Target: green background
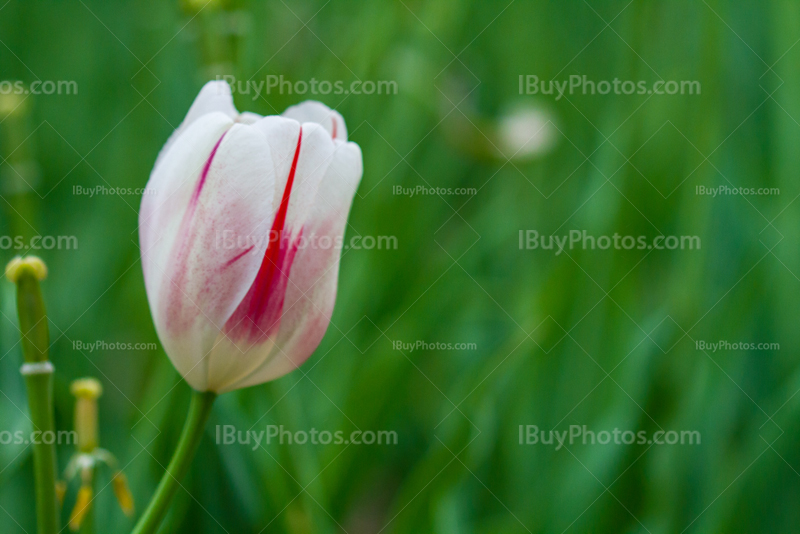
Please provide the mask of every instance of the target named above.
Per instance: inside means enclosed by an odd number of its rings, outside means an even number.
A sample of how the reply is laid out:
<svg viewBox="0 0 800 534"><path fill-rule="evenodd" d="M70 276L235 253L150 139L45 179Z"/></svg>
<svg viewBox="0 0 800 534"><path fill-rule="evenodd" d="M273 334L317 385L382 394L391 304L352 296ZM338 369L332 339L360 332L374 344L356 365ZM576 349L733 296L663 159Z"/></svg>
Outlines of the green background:
<svg viewBox="0 0 800 534"><path fill-rule="evenodd" d="M349 235L397 236L397 250L345 250L336 309L325 339L305 366L280 380L220 397L193 468L175 502L166 532L528 533L561 532L793 532L800 523L800 368L795 354L800 341L797 174L800 167L800 3L785 1L474 1L438 0L188 3L0 0L0 80L75 80L78 95L30 95L16 113L0 122L2 236L77 236L78 250L40 250L51 271L43 286L50 315L58 429L72 426L71 379L95 375L106 388L100 404L101 441L123 464L141 512L177 440L190 393L161 350L78 350L75 343L157 343L145 295L138 249L138 195L74 195L75 186L143 188L159 150L205 81L223 73L260 81L270 74L296 80L396 80L397 95L316 95L345 116L352 139L363 149L365 173L350 216ZM701 95L519 95L519 75L561 80L577 75L599 80L697 80ZM0 431L28 430L12 284L3 282L0 324ZM216 424L259 431L276 424L290 430L397 431L398 445L215 445ZM701 250L519 250L520 230L561 235L584 230L591 235L700 236ZM3 532L34 532L31 449L26 445L0 445L0 520ZM594 431L699 431L701 444L520 445L519 425L564 431L577 424ZM496 154L498 119L519 104L549 112L556 144L548 153L526 160ZM96 507L99 532L125 532L133 525L115 505L106 471L101 473ZM271 115L308 97L295 94L236 95L237 108ZM696 186L779 187L780 195L697 196ZM394 195L393 186L476 188L474 195ZM697 342L779 343L779 350L697 350ZM392 342L475 343L472 350L396 350ZM73 482L65 502L66 515L78 491ZM0 250L2 262L27 250ZM72 448L59 447L61 469Z"/></svg>

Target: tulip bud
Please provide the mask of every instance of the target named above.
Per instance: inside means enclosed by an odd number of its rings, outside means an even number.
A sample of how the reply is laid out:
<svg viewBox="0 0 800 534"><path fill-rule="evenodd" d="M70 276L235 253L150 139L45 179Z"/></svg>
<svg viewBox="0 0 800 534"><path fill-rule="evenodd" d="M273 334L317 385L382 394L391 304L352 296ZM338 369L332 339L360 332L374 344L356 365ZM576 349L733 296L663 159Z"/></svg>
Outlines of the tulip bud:
<svg viewBox="0 0 800 534"><path fill-rule="evenodd" d="M206 83L184 120L159 154L142 200L139 229L145 284L156 330L170 360L196 391L220 393L259 384L283 376L303 363L319 345L328 326L335 301L341 246L351 204L363 172L360 147L348 141L343 117L319 102L306 102L290 108L280 117L237 112L227 82Z"/></svg>
<svg viewBox="0 0 800 534"><path fill-rule="evenodd" d="M98 405L97 400L102 394L102 386L96 379L90 378L73 381L70 392L76 397L74 426L77 436L77 448L79 452L90 453L99 446L98 433Z"/></svg>

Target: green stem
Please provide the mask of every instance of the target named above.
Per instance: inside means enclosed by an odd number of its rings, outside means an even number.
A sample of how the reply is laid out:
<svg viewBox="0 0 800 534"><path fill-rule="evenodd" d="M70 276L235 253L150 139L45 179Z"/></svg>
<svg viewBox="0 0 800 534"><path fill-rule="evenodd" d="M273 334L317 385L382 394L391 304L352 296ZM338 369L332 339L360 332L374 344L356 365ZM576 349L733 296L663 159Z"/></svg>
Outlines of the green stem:
<svg viewBox="0 0 800 534"><path fill-rule="evenodd" d="M55 534L59 531L58 524L58 508L55 488L56 484L56 460L54 440L49 437L55 435L54 428L52 388L53 371L51 367L48 372L41 372L33 374L26 374L25 379L28 395L28 403L34 430L41 432L33 447L33 456L36 494L37 528L39 534Z"/></svg>
<svg viewBox="0 0 800 534"><path fill-rule="evenodd" d="M161 481L147 508L144 512L131 534L154 534L165 517L172 500L180 485L180 481L188 470L204 432L205 425L209 417L216 394L212 392L198 392L194 390L185 424L179 441L173 456Z"/></svg>
<svg viewBox="0 0 800 534"><path fill-rule="evenodd" d="M33 430L39 433L33 448L34 470L36 494L37 530L38 534L55 534L59 531L58 522L59 509L56 494L56 465L55 442L51 437L55 435L53 408L53 367L48 358L49 341L48 322L37 273L29 266L23 266L17 272L14 280L17 285L17 305L20 329L22 336L21 342L25 364L21 370L25 380L28 397L28 402Z"/></svg>

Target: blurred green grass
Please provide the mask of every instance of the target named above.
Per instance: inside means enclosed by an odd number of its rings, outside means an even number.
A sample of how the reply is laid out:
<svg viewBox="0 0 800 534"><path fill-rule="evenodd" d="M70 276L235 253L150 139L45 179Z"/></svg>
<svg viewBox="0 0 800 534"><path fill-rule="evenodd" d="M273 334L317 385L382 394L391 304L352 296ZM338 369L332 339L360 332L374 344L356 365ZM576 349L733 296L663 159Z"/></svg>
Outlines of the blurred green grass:
<svg viewBox="0 0 800 534"><path fill-rule="evenodd" d="M59 429L71 427L70 379L92 374L103 382L101 441L123 461L141 510L161 475L181 427L189 393L162 351L80 351L72 342L157 342L144 293L136 231L139 196L74 196L73 186L143 187L159 150L205 81L221 73L244 79L283 74L288 80L396 80L398 95L317 96L342 113L365 158L365 175L351 215L349 234L398 236L398 250L349 250L344 254L336 310L324 342L301 370L270 384L227 395L216 405L207 438L170 518L169 532L438 532L789 532L797 530L800 493L798 327L798 193L800 6L794 2L454 1L334 2L230 2L196 11L172 2L11 2L0 9L0 80L77 80L78 95L31 95L28 115L0 122L1 155L11 163L36 161L40 178L33 193L8 192L14 171L3 172L2 235L77 235L78 250L41 252L52 274L44 286L51 320ZM245 429L273 424L296 430L395 430L398 446L268 446L259 450L214 444L214 426L230 424ZM518 248L518 231L565 234L575 229L598 235L700 235L701 251L574 251L560 255ZM503 112L520 101L549 110L558 126L557 145L548 155L526 162L491 157L491 129ZM701 96L519 96L518 76L563 80L574 73L595 80L700 80ZM598 430L698 430L700 446L578 445L566 449L518 444L519 424L566 430L571 424ZM30 448L0 446L0 515L9 533L34 531ZM2 285L1 430L27 429L12 286ZM101 530L120 533L130 528L106 487L96 500ZM780 187L776 196L711 198L695 195L695 186ZM274 94L263 100L237 94L238 109L274 114L306 97ZM479 188L475 196L393 196L394 185ZM780 342L779 351L696 351L696 341ZM475 351L396 351L393 340L478 344ZM71 451L62 446L61 467Z"/></svg>

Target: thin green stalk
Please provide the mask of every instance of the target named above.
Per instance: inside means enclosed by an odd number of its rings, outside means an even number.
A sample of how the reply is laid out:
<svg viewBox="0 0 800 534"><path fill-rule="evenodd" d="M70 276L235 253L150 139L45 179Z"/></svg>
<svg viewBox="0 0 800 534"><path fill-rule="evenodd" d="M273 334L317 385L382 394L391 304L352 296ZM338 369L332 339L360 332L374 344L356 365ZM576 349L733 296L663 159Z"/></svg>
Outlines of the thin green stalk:
<svg viewBox="0 0 800 534"><path fill-rule="evenodd" d="M51 366L47 371L24 375L28 394L28 403L34 430L40 432L39 437L33 447L34 470L36 494L37 528L39 534L55 534L59 531L58 524L58 508L56 494L56 458L54 441L47 436L55 436L54 428L52 386L53 382L53 370Z"/></svg>
<svg viewBox="0 0 800 534"><path fill-rule="evenodd" d="M30 258L13 260L6 272L9 279L17 284L17 304L24 362L21 371L25 380L28 396L28 403L33 430L39 433L33 447L34 471L36 495L37 528L38 534L55 534L59 531L58 508L56 493L56 465L55 442L51 437L55 435L53 408L53 367L48 358L49 341L48 322L39 283L46 275L46 268L39 258Z"/></svg>
<svg viewBox="0 0 800 534"><path fill-rule="evenodd" d="M147 508L144 512L131 534L151 534L155 533L165 516L182 479L188 470L204 432L216 394L211 392L198 392L193 390L192 397L186 421L178 444L166 472L162 478Z"/></svg>

